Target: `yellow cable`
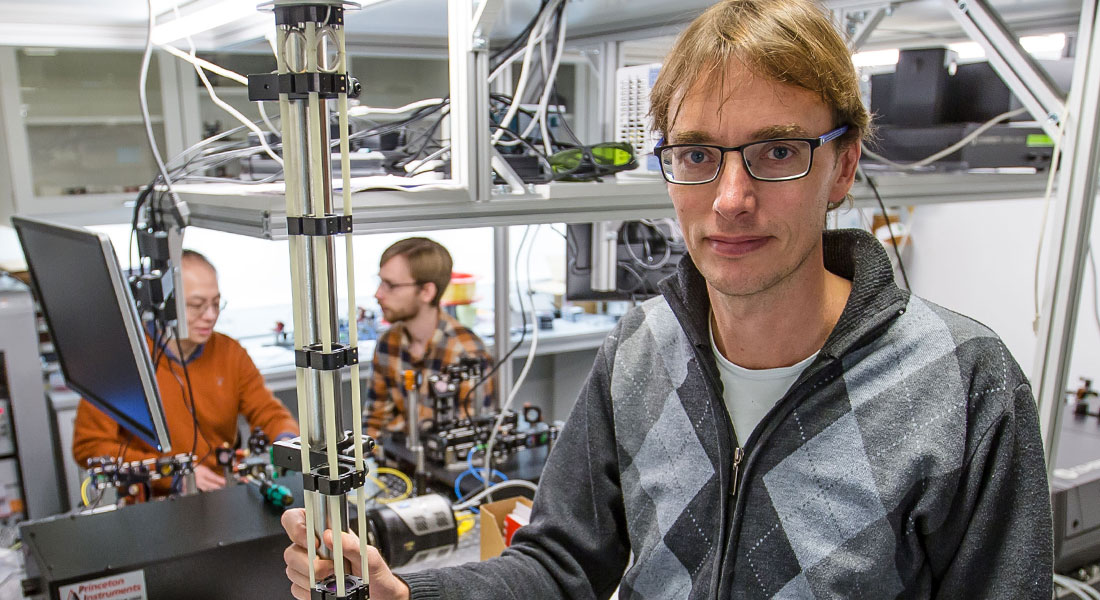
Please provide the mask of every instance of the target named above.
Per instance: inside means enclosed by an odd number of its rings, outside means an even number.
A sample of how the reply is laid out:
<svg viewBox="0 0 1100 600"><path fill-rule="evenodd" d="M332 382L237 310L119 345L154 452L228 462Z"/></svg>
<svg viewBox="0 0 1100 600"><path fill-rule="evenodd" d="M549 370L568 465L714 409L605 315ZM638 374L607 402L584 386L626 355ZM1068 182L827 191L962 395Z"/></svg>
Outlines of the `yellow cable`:
<svg viewBox="0 0 1100 600"><path fill-rule="evenodd" d="M393 498L388 498L383 501L385 503L406 499L410 496L413 489L413 485L411 479L405 474L399 470L387 467L379 467L376 471L379 475L384 474L390 474L400 479L406 486L405 491L400 496Z"/></svg>
<svg viewBox="0 0 1100 600"><path fill-rule="evenodd" d="M384 483L383 481L372 475L367 474L367 478L378 487L380 488L383 493L389 492L389 486Z"/></svg>
<svg viewBox="0 0 1100 600"><path fill-rule="evenodd" d="M88 476L83 482L80 489L81 498L85 507L90 506L90 502L87 496L87 488L91 481L91 476Z"/></svg>
<svg viewBox="0 0 1100 600"><path fill-rule="evenodd" d="M457 530L458 536L464 535L473 529L475 523L473 517L461 519L458 522Z"/></svg>

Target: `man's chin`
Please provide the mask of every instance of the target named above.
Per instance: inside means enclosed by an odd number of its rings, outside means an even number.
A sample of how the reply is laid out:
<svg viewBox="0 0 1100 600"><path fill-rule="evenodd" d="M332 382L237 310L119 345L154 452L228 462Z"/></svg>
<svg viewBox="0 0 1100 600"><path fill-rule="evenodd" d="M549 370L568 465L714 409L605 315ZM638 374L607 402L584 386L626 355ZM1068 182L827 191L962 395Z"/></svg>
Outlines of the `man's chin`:
<svg viewBox="0 0 1100 600"><path fill-rule="evenodd" d="M395 323L406 320L410 318L400 313L389 312L383 311L383 318L386 322L391 323Z"/></svg>
<svg viewBox="0 0 1100 600"><path fill-rule="evenodd" d="M746 272L742 273L732 273L727 270L716 269L713 273L702 273L709 286L723 295L731 297L750 297L768 290L784 278L780 274L774 273L766 275L757 273Z"/></svg>

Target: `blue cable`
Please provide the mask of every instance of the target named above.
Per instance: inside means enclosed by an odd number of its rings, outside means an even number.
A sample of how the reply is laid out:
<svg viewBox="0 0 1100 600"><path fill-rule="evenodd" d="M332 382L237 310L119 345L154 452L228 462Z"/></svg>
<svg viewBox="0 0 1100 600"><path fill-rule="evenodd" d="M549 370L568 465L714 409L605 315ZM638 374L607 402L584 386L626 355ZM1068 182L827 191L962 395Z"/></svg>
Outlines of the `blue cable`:
<svg viewBox="0 0 1100 600"><path fill-rule="evenodd" d="M483 478L477 472L473 464L473 457L474 453L477 448L471 448L467 454L467 458L468 470L473 472L476 479L480 482L484 482ZM458 494L455 496L461 498L461 494Z"/></svg>
<svg viewBox="0 0 1100 600"><path fill-rule="evenodd" d="M480 470L475 467L473 463L473 457L475 449L471 449L467 454L468 471L472 473L476 480L480 483L484 483L484 480L480 473ZM507 481L508 477L501 472L493 468L491 475L499 477L503 481ZM456 491L456 497L461 498L462 494Z"/></svg>
<svg viewBox="0 0 1100 600"><path fill-rule="evenodd" d="M454 485L455 497L460 499L464 496L461 491L461 482L464 477L468 475L473 475L480 482L484 482L475 470L472 467L464 471L456 478ZM507 481L508 477L498 470L494 469L492 471L492 475L498 478L502 481Z"/></svg>
<svg viewBox="0 0 1100 600"><path fill-rule="evenodd" d="M456 498L462 499L461 487L460 484L463 478L474 471L468 469L460 474L455 480L454 489Z"/></svg>

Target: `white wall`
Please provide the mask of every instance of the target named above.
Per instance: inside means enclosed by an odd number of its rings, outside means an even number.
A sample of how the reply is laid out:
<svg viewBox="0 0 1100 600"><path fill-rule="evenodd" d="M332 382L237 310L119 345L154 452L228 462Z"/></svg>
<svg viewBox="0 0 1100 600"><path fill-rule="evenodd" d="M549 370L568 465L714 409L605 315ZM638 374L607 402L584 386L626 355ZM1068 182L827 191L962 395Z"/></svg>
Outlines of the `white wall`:
<svg viewBox="0 0 1100 600"><path fill-rule="evenodd" d="M288 242L265 240L192 227L185 231L184 246L198 251L207 256L219 271L219 282L223 297L229 301L233 312L256 308L291 304ZM471 273L478 277L479 305L492 309L493 295L493 231L490 227L403 234L358 235L354 237L357 303L361 306L372 306L379 258L386 247L398 240L412 235L429 237L444 245L451 252L456 272ZM534 243L530 265L532 280L537 282L564 277L565 240L551 230L551 226L543 225L536 235L532 226ZM125 253L129 237L129 225L90 226L94 230L106 232L111 237L124 267L129 263ZM510 228L512 254L517 251L525 227ZM344 244L341 237L336 245L340 277L344 272ZM526 250L519 266L519 277L523 283L527 277ZM560 231L565 231L561 224L554 226ZM341 301L338 305L343 308L347 301Z"/></svg>
<svg viewBox="0 0 1100 600"><path fill-rule="evenodd" d="M915 208L911 220L913 246L905 264L914 290L920 296L976 319L999 334L1029 377L1033 375L1036 340L1032 325L1034 319L1033 280L1043 207L1042 199L932 205ZM1100 378L1100 328L1094 315L1093 274L1087 269L1082 285L1081 304L1067 386L1076 388L1079 377ZM1040 264L1040 292L1045 287L1050 238ZM1100 243L1100 237L1094 228L1093 244Z"/></svg>

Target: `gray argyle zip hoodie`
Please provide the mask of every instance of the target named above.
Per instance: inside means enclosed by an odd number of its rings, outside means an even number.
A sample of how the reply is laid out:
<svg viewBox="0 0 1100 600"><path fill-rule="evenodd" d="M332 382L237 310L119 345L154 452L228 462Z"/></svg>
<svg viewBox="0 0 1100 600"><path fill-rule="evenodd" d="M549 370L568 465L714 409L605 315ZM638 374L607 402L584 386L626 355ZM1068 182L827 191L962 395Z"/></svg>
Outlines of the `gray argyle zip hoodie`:
<svg viewBox="0 0 1100 600"><path fill-rule="evenodd" d="M831 231L824 234L826 268L854 283L844 312L818 357L750 435L735 432L721 396L721 383L708 338L709 305L704 281L688 257L662 287L663 294L628 313L606 340L544 472L530 523L500 558L477 564L405 575L415 598L587 599L608 597L618 586L621 599L802 598L1050 598L1052 565L1051 513L1035 404L1027 380L998 337L980 324L896 288L887 255L873 237L861 231Z"/></svg>

